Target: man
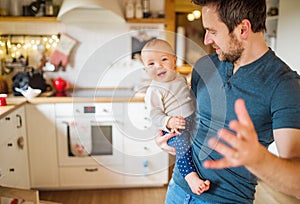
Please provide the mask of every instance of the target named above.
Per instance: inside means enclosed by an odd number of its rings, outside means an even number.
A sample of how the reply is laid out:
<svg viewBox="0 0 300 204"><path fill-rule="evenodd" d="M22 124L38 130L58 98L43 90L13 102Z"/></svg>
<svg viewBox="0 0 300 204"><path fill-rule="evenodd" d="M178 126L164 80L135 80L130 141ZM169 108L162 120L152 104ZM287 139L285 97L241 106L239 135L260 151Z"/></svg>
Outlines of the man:
<svg viewBox="0 0 300 204"><path fill-rule="evenodd" d="M273 51L268 48L264 41L266 13L266 0L192 0L193 2L202 6L202 15L203 25L206 31L204 43L211 46L216 50L216 54L204 57L195 64L192 76L192 90L197 98L198 131L193 140L193 157L200 177L211 182L210 189L199 196L192 193L188 188L175 166L166 197L166 203L252 203L254 199L255 188L258 177L271 186L285 193L300 198L300 101L300 77L275 55ZM165 142L174 135L157 136L156 142L164 150L174 153L176 151ZM268 152L267 147L275 140L280 157L275 156Z"/></svg>

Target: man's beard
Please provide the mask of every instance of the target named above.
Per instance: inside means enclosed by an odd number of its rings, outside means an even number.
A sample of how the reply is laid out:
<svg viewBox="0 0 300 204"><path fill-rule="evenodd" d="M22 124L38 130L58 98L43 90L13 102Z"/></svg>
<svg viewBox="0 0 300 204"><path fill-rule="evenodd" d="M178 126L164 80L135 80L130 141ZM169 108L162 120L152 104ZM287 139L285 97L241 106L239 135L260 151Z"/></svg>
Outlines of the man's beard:
<svg viewBox="0 0 300 204"><path fill-rule="evenodd" d="M231 39L231 43L229 49L228 53L222 52L219 54L219 57L221 61L226 61L234 63L235 62L240 58L244 50L243 46L242 48L242 43L238 41L238 40L234 34L230 34Z"/></svg>

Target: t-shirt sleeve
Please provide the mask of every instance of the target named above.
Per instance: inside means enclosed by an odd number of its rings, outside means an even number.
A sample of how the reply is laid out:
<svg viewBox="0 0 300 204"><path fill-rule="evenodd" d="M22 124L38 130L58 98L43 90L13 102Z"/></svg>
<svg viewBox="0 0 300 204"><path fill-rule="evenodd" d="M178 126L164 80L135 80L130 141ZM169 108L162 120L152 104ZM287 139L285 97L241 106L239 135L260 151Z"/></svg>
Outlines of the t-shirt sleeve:
<svg viewBox="0 0 300 204"><path fill-rule="evenodd" d="M272 96L271 105L271 111L273 123L273 129L288 128L295 128L300 129L300 81L299 77L293 77L295 78L286 79L280 82L276 88Z"/></svg>

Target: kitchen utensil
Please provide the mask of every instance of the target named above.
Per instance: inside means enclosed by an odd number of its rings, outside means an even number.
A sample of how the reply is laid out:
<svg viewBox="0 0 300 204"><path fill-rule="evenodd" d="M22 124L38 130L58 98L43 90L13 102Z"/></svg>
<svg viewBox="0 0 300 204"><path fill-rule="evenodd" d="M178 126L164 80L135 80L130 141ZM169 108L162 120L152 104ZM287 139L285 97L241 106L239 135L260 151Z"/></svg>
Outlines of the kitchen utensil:
<svg viewBox="0 0 300 204"><path fill-rule="evenodd" d="M15 90L19 92L28 100L30 100L38 96L41 92L41 90L39 89L34 89L29 86L27 90L23 90L21 89L16 87Z"/></svg>
<svg viewBox="0 0 300 204"><path fill-rule="evenodd" d="M58 78L53 80L53 85L56 91L56 96L66 96L66 92L65 91L67 86L67 82L63 79L60 77Z"/></svg>
<svg viewBox="0 0 300 204"><path fill-rule="evenodd" d="M7 94L0 94L0 106L6 106L6 100Z"/></svg>

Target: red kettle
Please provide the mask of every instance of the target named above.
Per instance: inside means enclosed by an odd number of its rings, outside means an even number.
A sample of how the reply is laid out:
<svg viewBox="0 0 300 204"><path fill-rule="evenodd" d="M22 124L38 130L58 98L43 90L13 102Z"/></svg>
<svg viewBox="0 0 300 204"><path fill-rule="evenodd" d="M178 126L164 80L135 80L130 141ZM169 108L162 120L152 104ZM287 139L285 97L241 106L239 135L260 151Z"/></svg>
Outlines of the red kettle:
<svg viewBox="0 0 300 204"><path fill-rule="evenodd" d="M61 77L57 77L59 78L53 80L52 83L53 81L53 85L56 91L56 94L54 95L59 96L66 96L66 92L67 82L63 79Z"/></svg>

